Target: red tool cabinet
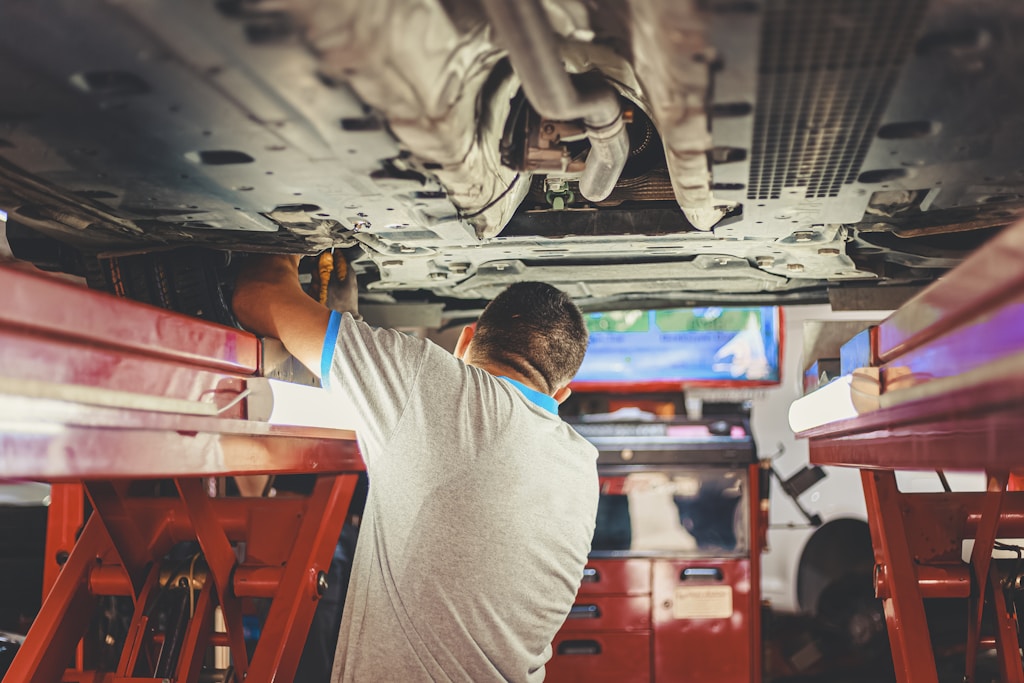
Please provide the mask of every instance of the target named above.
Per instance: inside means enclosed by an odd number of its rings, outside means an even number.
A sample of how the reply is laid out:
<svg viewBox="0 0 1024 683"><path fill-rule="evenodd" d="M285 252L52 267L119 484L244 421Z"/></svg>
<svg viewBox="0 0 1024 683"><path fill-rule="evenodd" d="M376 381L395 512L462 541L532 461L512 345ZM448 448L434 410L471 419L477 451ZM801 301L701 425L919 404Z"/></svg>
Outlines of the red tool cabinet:
<svg viewBox="0 0 1024 683"><path fill-rule="evenodd" d="M651 680L651 573L649 559L596 559L589 562L574 606L564 626L552 643L553 655L547 667L547 681L603 681L642 682Z"/></svg>
<svg viewBox="0 0 1024 683"><path fill-rule="evenodd" d="M580 432L598 446L602 495L593 547L575 605L553 643L553 656L547 666L547 682L748 682L761 680L759 566L762 544L758 466L749 432L744 424L660 422L576 425Z"/></svg>

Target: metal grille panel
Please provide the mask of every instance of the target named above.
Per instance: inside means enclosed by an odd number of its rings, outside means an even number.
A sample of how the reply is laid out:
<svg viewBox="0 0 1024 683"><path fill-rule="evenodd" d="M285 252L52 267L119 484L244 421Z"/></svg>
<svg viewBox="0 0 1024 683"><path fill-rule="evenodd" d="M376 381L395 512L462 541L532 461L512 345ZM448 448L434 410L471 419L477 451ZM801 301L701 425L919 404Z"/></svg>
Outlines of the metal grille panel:
<svg viewBox="0 0 1024 683"><path fill-rule="evenodd" d="M765 6L759 66L759 78L748 191L748 199L778 199L784 190L800 189L806 198L836 197L842 185L855 181L900 69L908 54L928 0L768 0Z"/></svg>

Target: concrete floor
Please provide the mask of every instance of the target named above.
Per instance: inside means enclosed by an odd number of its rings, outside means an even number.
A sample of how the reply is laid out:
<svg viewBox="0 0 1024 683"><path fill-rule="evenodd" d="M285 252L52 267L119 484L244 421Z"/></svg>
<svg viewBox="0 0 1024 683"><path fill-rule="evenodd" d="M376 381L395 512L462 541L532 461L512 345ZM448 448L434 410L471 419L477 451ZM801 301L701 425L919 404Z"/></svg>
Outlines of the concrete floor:
<svg viewBox="0 0 1024 683"><path fill-rule="evenodd" d="M853 647L845 636L808 617L767 613L764 617L764 683L887 683L895 681L888 649L884 635L867 647Z"/></svg>
<svg viewBox="0 0 1024 683"><path fill-rule="evenodd" d="M835 633L830 633L810 618L796 616L770 615L765 620L764 683L897 683L887 641L884 635L867 648L853 648ZM946 604L926 605L937 658L938 683L964 683L965 666L963 644L965 637L962 632L966 621L966 604L946 600ZM973 683L998 683L1000 679L997 659L994 652L980 653Z"/></svg>

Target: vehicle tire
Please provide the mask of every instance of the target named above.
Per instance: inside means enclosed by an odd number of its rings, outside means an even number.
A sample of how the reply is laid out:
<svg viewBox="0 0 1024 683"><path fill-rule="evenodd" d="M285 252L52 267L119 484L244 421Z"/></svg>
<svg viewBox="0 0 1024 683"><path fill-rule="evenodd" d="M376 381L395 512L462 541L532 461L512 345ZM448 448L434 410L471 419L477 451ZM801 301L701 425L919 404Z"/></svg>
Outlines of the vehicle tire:
<svg viewBox="0 0 1024 683"><path fill-rule="evenodd" d="M886 621L881 601L874 597L873 582L870 573L858 573L848 575L831 583L821 596L818 605L819 621L851 649L864 652L872 649L883 641L886 633Z"/></svg>
<svg viewBox="0 0 1024 683"><path fill-rule="evenodd" d="M874 557L867 522L855 519L838 519L830 522L818 529L808 542L802 555L797 574L798 599L801 609L814 615L822 626L852 649L865 650L884 640L885 624L880 601L874 598L872 576Z"/></svg>
<svg viewBox="0 0 1024 683"><path fill-rule="evenodd" d="M230 306L230 284L233 280L230 256L228 254L193 248L172 251L110 258L83 256L86 281L90 287L110 292L116 295L175 311L194 317L230 326L236 325Z"/></svg>

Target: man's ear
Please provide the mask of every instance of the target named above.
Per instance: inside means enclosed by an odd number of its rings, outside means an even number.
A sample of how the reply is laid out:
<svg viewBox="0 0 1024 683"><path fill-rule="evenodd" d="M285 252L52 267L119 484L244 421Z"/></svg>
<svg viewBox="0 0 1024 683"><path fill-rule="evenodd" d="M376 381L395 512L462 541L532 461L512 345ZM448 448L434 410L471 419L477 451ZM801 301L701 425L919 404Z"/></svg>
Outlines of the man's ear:
<svg viewBox="0 0 1024 683"><path fill-rule="evenodd" d="M475 326L471 325L464 327L457 342L454 352L455 357L461 360L465 360L465 356L475 331Z"/></svg>
<svg viewBox="0 0 1024 683"><path fill-rule="evenodd" d="M556 390L552 396L558 404L564 403L563 402L568 399L572 392L569 386L567 385Z"/></svg>

